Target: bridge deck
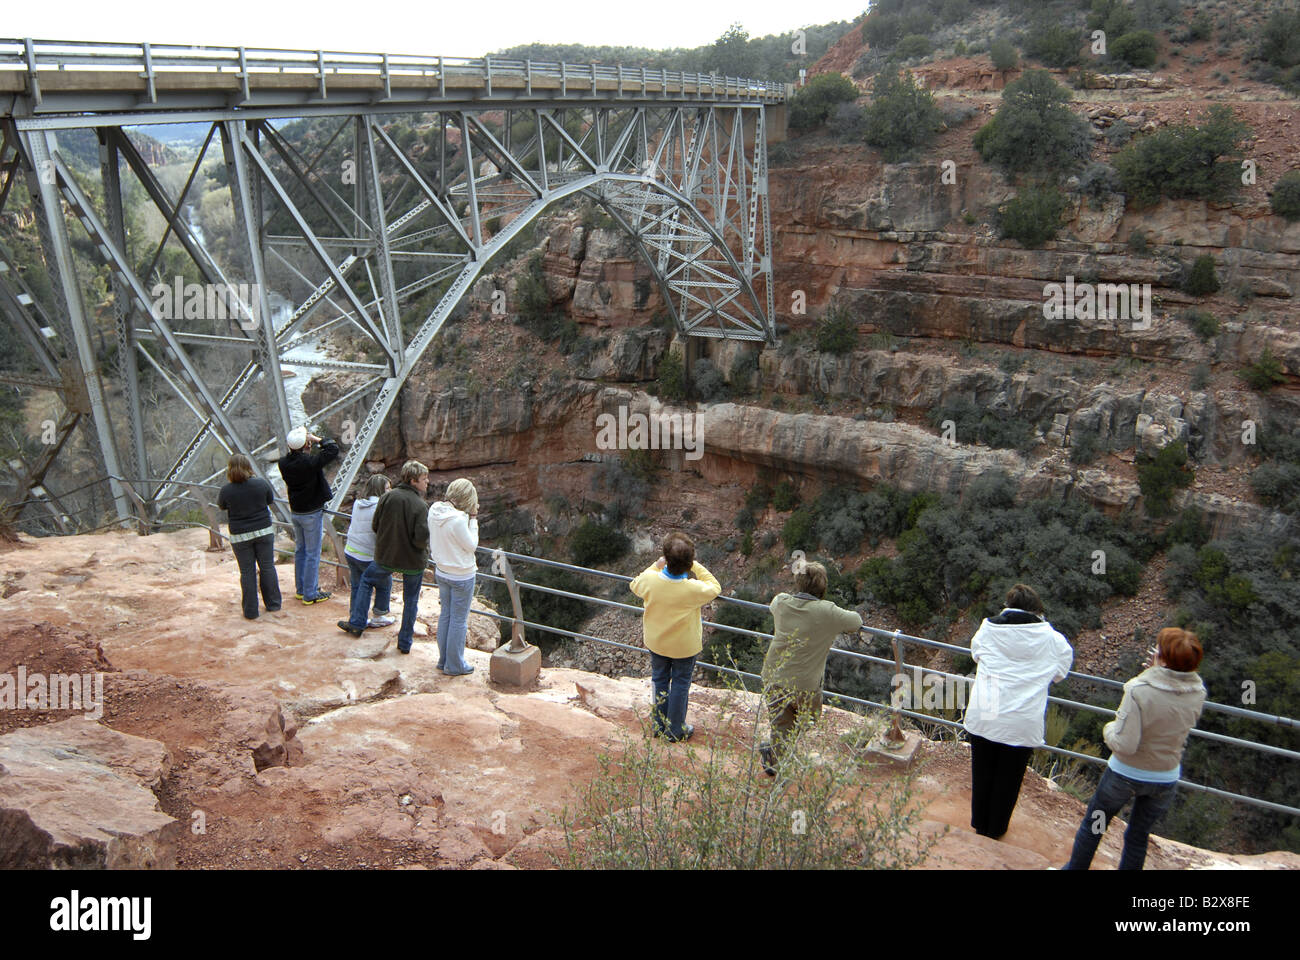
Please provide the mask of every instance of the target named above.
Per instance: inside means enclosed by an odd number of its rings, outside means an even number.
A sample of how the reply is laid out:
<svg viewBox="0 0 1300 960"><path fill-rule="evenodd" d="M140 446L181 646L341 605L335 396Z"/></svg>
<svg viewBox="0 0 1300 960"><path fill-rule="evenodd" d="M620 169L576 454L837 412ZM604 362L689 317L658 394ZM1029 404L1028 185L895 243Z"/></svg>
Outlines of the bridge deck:
<svg viewBox="0 0 1300 960"><path fill-rule="evenodd" d="M0 92L16 98L0 108L6 113L33 115L123 111L299 108L337 105L424 108L470 103L554 102L560 100L643 103L648 101L771 104L784 103L790 88L785 84L680 71L486 58L476 59L296 50L108 44L0 39Z"/></svg>

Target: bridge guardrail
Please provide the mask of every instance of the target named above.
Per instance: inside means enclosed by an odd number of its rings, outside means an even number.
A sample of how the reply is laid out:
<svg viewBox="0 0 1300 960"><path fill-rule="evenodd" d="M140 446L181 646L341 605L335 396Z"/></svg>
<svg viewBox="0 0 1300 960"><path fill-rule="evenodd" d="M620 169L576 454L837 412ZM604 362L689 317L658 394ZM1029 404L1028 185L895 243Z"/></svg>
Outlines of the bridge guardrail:
<svg viewBox="0 0 1300 960"><path fill-rule="evenodd" d="M39 102L39 73L43 70L118 70L135 72L146 80L151 100L156 98L155 81L160 74L189 71L228 72L243 78L246 97L249 75L295 73L318 76L324 94L329 76L372 75L383 78L386 92L393 77L421 76L438 81L441 89L449 78L482 79L490 96L493 82L505 79L523 80L529 93L535 81L560 81L563 93L570 80L594 86L601 81L615 83L621 96L625 83L637 83L644 94L650 84L659 84L659 96L667 97L670 85L677 85L680 96L691 94L756 99L765 102L783 102L791 89L786 83L687 71L600 64L485 57L477 58L260 47L51 40L24 38L0 38L0 70L27 72L33 97Z"/></svg>

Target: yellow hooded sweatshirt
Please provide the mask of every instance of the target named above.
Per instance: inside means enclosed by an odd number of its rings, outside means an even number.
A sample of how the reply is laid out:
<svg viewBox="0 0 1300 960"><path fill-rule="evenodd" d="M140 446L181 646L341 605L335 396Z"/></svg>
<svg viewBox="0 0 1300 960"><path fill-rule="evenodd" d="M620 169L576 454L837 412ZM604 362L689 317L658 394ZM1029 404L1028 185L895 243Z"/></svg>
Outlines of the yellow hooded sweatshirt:
<svg viewBox="0 0 1300 960"><path fill-rule="evenodd" d="M652 565L635 578L629 585L632 592L644 601L643 629L645 646L653 652L665 657L676 659L698 655L702 650L702 632L700 608L720 595L722 589L716 578L699 562L693 562L691 570L696 579L674 579Z"/></svg>

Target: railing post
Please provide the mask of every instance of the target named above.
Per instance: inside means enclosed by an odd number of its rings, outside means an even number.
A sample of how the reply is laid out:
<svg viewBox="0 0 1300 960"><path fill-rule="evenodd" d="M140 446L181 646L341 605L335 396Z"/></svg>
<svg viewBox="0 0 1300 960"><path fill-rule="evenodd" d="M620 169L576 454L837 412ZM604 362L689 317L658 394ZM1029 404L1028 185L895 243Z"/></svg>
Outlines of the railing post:
<svg viewBox="0 0 1300 960"><path fill-rule="evenodd" d="M900 723L900 708L895 704L890 704L893 706L891 727L887 736L887 740L892 743L901 743L905 738ZM890 640L894 658L897 677L905 677L904 668L898 638L898 632L896 629L894 638Z"/></svg>
<svg viewBox="0 0 1300 960"><path fill-rule="evenodd" d="M28 76L29 92L34 105L40 105L42 100L37 72L37 68L33 42L31 38L24 38L24 52Z"/></svg>
<svg viewBox="0 0 1300 960"><path fill-rule="evenodd" d="M219 531L220 518L217 510L200 488L195 487L190 494L199 505L207 519L209 535L208 552L221 552L225 547Z"/></svg>
<svg viewBox="0 0 1300 960"><path fill-rule="evenodd" d="M490 677L493 681L520 687L532 684L540 673L541 657L539 648L526 642L522 623L523 617L518 585L515 579L512 568L504 552L498 549L493 551L492 570L505 580L512 606L513 616L511 641L498 647L492 655L490 663Z"/></svg>

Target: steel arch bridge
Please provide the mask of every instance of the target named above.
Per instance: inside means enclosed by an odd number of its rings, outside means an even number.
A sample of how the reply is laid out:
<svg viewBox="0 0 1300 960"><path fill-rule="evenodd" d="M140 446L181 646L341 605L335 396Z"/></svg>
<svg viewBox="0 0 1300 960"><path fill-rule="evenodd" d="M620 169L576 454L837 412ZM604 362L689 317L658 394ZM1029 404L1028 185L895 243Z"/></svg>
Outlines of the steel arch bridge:
<svg viewBox="0 0 1300 960"><path fill-rule="evenodd" d="M697 74L585 64L235 48L0 39L0 214L19 177L25 183L52 289L42 302L0 244L0 308L28 345L36 362L0 382L59 390L66 411L43 455L8 467L19 476L19 503L34 489L72 431L80 424L107 478L158 478L146 487L110 480L117 516L155 516L201 475L204 450L246 453L258 467L277 453L291 424L281 364L354 373L360 383L305 417L310 424L343 408L367 410L343 459L332 507L338 508L416 363L489 262L549 206L576 195L593 201L630 236L663 296L679 336L774 341L772 264L766 150L770 122L783 129L787 85ZM207 136L182 185L167 182L128 134L132 127L203 123ZM194 183L219 152L218 174L228 185L233 242L217 250L193 219ZM193 416L191 432L151 460L152 423L161 403L141 394L142 371ZM110 276L116 359L104 365L84 274L86 263ZM367 362L288 357L337 331L365 338ZM141 191L162 225L161 238L129 236L123 197ZM98 150L98 177L68 156L71 133L90 130ZM274 311L267 279L273 269L297 287L290 307ZM205 310L182 309L181 298L183 277L193 277L206 292ZM408 119L424 132L417 145L392 134L393 119ZM285 134L286 122L310 123L303 145Z"/></svg>

